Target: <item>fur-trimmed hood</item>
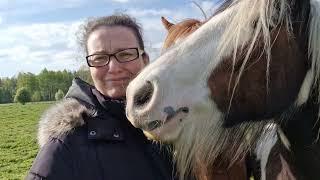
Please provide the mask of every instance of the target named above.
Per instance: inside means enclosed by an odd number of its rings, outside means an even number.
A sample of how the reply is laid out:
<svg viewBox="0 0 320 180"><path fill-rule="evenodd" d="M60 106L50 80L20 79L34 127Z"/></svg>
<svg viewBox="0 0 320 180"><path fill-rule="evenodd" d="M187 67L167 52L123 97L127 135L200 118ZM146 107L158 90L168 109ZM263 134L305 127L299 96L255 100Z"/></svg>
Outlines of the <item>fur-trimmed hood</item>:
<svg viewBox="0 0 320 180"><path fill-rule="evenodd" d="M67 134L71 131L76 127L83 125L85 123L83 117L84 113L85 114L89 115L91 111L77 100L72 98L68 98L54 105L45 112L42 116L39 123L38 136L38 143L41 147L47 143L51 138L59 138Z"/></svg>
<svg viewBox="0 0 320 180"><path fill-rule="evenodd" d="M95 87L78 78L75 78L64 100L61 101L49 108L42 116L39 123L38 138L38 142L41 148L45 144L52 138L60 138L63 136L68 134L77 127L81 126L87 123L90 131L92 130L96 132L95 137L90 136L90 138L101 138L112 140L120 140L124 138L121 136L122 132L118 120L112 117L114 116L121 119L126 119L124 111L124 102L119 100L111 99L102 95ZM91 117L89 121L85 121L84 117ZM107 121L101 121L95 122L95 120L104 119ZM113 135L114 131L118 133L115 138Z"/></svg>
<svg viewBox="0 0 320 180"><path fill-rule="evenodd" d="M59 138L69 133L76 127L83 125L84 123L83 115L93 116L95 107L98 102L95 96L93 95L92 90L95 89L93 86L87 83L79 78L75 78L72 82L72 84L69 89L64 100L61 101L52 106L46 111L45 111L40 119L38 130L38 143L41 147L45 144L52 138Z"/></svg>

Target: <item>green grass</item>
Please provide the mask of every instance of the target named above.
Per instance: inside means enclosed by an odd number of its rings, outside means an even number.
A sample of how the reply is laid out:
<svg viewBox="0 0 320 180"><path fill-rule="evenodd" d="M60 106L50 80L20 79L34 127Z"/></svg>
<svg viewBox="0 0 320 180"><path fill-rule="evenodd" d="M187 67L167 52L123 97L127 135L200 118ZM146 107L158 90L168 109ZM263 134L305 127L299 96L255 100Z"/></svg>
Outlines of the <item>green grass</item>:
<svg viewBox="0 0 320 180"><path fill-rule="evenodd" d="M38 147L36 138L37 128L38 121L42 112L53 102L43 102L39 103L27 103L26 105L16 104L4 104L0 105L0 180L7 180L24 179L38 151Z"/></svg>

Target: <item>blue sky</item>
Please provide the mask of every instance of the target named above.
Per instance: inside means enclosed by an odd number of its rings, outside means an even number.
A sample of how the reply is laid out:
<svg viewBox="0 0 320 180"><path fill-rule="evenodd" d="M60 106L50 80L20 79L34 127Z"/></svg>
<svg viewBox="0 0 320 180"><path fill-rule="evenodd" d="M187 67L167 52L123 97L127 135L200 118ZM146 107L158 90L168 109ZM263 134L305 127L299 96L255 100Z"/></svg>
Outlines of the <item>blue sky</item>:
<svg viewBox="0 0 320 180"><path fill-rule="evenodd" d="M161 24L160 17L164 16L173 22L178 22L187 18L205 19L202 14L192 1L182 0L83 0L0 0L0 77L11 77L21 72L31 72L37 74L44 68L51 70L63 70L61 69L75 70L84 64L84 54L80 52L76 42L76 33L79 27L88 17L92 17L109 15L115 12L125 12L135 17L143 25L144 38L148 52L153 60L157 57L163 40L165 36L165 30ZM212 14L215 7L214 0L209 1L197 0L196 1L208 15Z"/></svg>

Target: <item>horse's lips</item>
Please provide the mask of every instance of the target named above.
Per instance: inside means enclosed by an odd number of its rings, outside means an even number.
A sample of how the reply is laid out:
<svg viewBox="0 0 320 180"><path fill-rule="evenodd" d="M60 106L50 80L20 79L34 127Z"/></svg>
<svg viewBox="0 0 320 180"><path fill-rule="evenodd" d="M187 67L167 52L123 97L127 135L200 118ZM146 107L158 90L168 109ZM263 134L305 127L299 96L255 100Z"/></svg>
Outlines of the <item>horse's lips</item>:
<svg viewBox="0 0 320 180"><path fill-rule="evenodd" d="M144 126L143 130L148 131L152 131L160 127L170 121L172 118L167 118L167 117L163 120L155 120L148 123Z"/></svg>
<svg viewBox="0 0 320 180"><path fill-rule="evenodd" d="M185 117L188 113L188 110L187 112L184 110L178 110L175 115L167 116L162 120L155 120L148 123L146 125L143 129L143 130L148 131L150 132L162 127L163 126L174 120L179 120L181 122Z"/></svg>
<svg viewBox="0 0 320 180"><path fill-rule="evenodd" d="M153 121L147 124L145 128L142 128L147 131L152 131L160 127L161 125L162 124L163 124L161 120L156 120L154 121Z"/></svg>
<svg viewBox="0 0 320 180"><path fill-rule="evenodd" d="M156 120L149 123L148 123L146 128L145 129L145 130L150 131L152 131L158 128L167 123L171 120L173 119L173 117L169 117L168 119L168 115L164 120Z"/></svg>

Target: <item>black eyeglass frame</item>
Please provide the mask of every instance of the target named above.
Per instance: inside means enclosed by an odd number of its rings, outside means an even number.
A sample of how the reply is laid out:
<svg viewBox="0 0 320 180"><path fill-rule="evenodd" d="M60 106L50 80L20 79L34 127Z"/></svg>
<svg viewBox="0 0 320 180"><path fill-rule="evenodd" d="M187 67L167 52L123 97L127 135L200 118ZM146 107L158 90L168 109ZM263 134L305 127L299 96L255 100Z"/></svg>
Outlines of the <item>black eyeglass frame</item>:
<svg viewBox="0 0 320 180"><path fill-rule="evenodd" d="M111 57L114 57L117 62L121 63L125 63L133 61L137 59L146 52L144 52L144 51L138 48L125 48L127 49L123 49L111 54L105 53L96 53L86 56L87 65L90 67L102 67L108 65L111 59ZM133 49L137 51L137 57L133 58L132 60L124 61L119 61L117 57L116 56L117 53L127 50L130 50ZM95 55L107 55L108 57L108 59L105 64L98 66L92 66L89 62L89 58Z"/></svg>

